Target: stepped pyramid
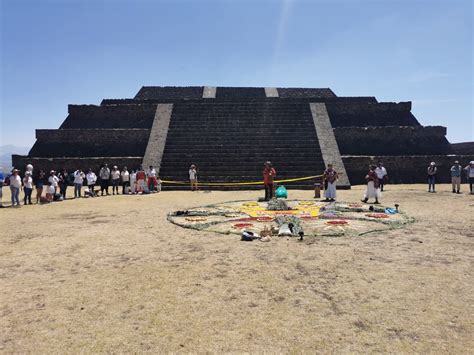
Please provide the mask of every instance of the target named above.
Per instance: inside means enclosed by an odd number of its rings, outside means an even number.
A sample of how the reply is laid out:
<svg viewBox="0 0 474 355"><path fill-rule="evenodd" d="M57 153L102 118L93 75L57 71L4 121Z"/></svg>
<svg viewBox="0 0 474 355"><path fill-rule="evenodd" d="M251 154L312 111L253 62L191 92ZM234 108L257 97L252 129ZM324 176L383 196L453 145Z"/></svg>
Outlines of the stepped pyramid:
<svg viewBox="0 0 474 355"><path fill-rule="evenodd" d="M26 164L32 163L36 170L90 168L97 170L102 163L134 168L142 164L158 167L162 180L187 181L189 164L195 163L199 169L199 179L203 182L240 182L261 180L263 163L270 159L277 169L278 179L288 179L321 174L327 164L331 162L342 175L338 187L349 188L351 184L363 183L370 162L383 160L393 183L408 183L424 181L426 167L432 159L440 165L452 163L453 148L446 138L446 127L423 127L411 113L411 102L390 103L377 101L376 97L338 97L330 88L298 88L228 87L197 86L193 87L142 87L133 99L104 99L100 105L69 105L67 118L57 130L36 129L36 142L27 156L13 155L13 165L23 170ZM311 188L315 182L307 180L284 184L289 187ZM474 160L473 155L459 156L459 160ZM447 175L440 174L441 179L448 179Z"/></svg>

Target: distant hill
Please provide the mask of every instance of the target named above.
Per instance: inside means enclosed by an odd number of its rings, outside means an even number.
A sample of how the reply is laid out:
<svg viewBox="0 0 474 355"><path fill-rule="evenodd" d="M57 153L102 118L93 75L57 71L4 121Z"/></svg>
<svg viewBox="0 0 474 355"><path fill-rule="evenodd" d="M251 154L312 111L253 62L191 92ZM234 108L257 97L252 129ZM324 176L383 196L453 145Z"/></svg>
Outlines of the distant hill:
<svg viewBox="0 0 474 355"><path fill-rule="evenodd" d="M23 147L11 145L2 145L4 146L0 146L0 167L2 167L4 171L5 170L9 170L12 168L12 164L11 155L14 154L18 154L23 155L28 153L29 149L28 147Z"/></svg>

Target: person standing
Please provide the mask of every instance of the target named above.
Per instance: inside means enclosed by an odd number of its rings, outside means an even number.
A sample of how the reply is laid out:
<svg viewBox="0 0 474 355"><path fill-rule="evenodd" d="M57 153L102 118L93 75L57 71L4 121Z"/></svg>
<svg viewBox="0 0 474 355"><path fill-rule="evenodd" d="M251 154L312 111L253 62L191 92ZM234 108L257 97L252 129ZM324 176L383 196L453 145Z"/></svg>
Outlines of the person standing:
<svg viewBox="0 0 474 355"><path fill-rule="evenodd" d="M268 201L273 198L274 194L274 178L276 175L276 171L273 167L271 162L269 161L268 161L264 163L263 176L264 185L265 191L265 201Z"/></svg>
<svg viewBox="0 0 474 355"><path fill-rule="evenodd" d="M454 193L460 194L461 174L462 168L458 161L455 161L453 166L451 167L450 171L451 171L452 191Z"/></svg>
<svg viewBox="0 0 474 355"><path fill-rule="evenodd" d="M153 166L150 165L148 171L147 170L148 180L148 187L150 192L155 192L155 189L157 185L156 172L156 171Z"/></svg>
<svg viewBox="0 0 474 355"><path fill-rule="evenodd" d="M130 192L131 194L135 194L137 189L136 184L137 176L136 178L136 173L135 169L132 169L130 176Z"/></svg>
<svg viewBox="0 0 474 355"><path fill-rule="evenodd" d="M474 161L470 161L469 164L464 169L466 172L467 180L469 184L470 190L470 194L474 194L473 188L474 182Z"/></svg>
<svg viewBox="0 0 474 355"><path fill-rule="evenodd" d="M324 172L323 175L323 179L325 191L325 201L335 201L336 197L336 183L338 179L338 174L333 168L333 164L328 164L327 168Z"/></svg>
<svg viewBox="0 0 474 355"><path fill-rule="evenodd" d="M19 175L19 170L15 169L14 169L11 176L10 177L10 185L11 195L12 207L20 207L19 195L22 184L21 179Z"/></svg>
<svg viewBox="0 0 474 355"><path fill-rule="evenodd" d="M432 161L427 169L428 179L429 191L427 192L431 192L435 193L436 192L435 187L435 178L437 171L436 163Z"/></svg>
<svg viewBox="0 0 474 355"><path fill-rule="evenodd" d="M66 198L66 192L69 180L69 176L66 169L64 167L58 175L59 183L58 181L60 193L64 201Z"/></svg>
<svg viewBox="0 0 474 355"><path fill-rule="evenodd" d="M146 174L142 167L143 166L140 166L136 174L137 184L137 193L142 192L142 194L147 192L146 191L147 187L146 186Z"/></svg>
<svg viewBox="0 0 474 355"><path fill-rule="evenodd" d="M109 186L110 174L110 169L109 169L107 164L106 164L102 166L99 173L99 176L101 180L100 184L101 190L101 196L105 195L104 194L104 190L106 193L106 195L109 195L109 189L108 191Z"/></svg>
<svg viewBox="0 0 474 355"><path fill-rule="evenodd" d="M84 172L80 169L77 169L74 173L74 198L80 198L81 196L81 192L85 176Z"/></svg>
<svg viewBox="0 0 474 355"><path fill-rule="evenodd" d="M130 185L130 175L126 166L125 166L122 171L120 175L121 175L122 189L122 194L124 194L128 193L127 189Z"/></svg>
<svg viewBox="0 0 474 355"><path fill-rule="evenodd" d="M31 199L33 188L33 180L31 176L31 172L27 171L23 179L24 202L24 205L30 204L31 206L32 202Z"/></svg>
<svg viewBox="0 0 474 355"><path fill-rule="evenodd" d="M120 171L117 166L113 166L111 173L112 185L112 189L113 195L115 195L115 191L116 192L118 196L118 188L120 184Z"/></svg>
<svg viewBox="0 0 474 355"><path fill-rule="evenodd" d="M370 198L374 198L375 200L375 204L379 204L379 198L381 198L381 193L380 189L379 182L377 175L375 172L376 167L375 165L371 165L368 173L365 178L366 178L367 182L367 188L363 199L362 202L367 203Z"/></svg>
<svg viewBox="0 0 474 355"><path fill-rule="evenodd" d="M198 189L198 170L196 165L194 164L193 163L190 167L189 172L189 177L191 189L191 191L197 191Z"/></svg>
<svg viewBox="0 0 474 355"><path fill-rule="evenodd" d="M3 168L1 166L0 168L0 208L4 208L3 203L2 205L3 191L3 187L5 179L4 176L3 172Z"/></svg>
<svg viewBox="0 0 474 355"><path fill-rule="evenodd" d="M90 192L91 193L95 196L95 191L94 189L97 178L96 174L93 172L91 168L90 169L89 167L88 172L86 175L87 185Z"/></svg>
<svg viewBox="0 0 474 355"><path fill-rule="evenodd" d="M383 191L384 184L387 178L387 171L385 167L383 166L382 162L379 162L377 167L375 170L375 172L379 181L380 190Z"/></svg>
<svg viewBox="0 0 474 355"><path fill-rule="evenodd" d="M36 187L36 202L37 204L41 203L41 200L44 186L45 182L45 172L42 170L40 170L37 175L35 181L34 180Z"/></svg>
<svg viewBox="0 0 474 355"><path fill-rule="evenodd" d="M50 175L48 179L48 183L49 181L53 187L55 192L54 192L56 195L59 181L59 179L56 175L56 172L53 170L51 170L50 173Z"/></svg>

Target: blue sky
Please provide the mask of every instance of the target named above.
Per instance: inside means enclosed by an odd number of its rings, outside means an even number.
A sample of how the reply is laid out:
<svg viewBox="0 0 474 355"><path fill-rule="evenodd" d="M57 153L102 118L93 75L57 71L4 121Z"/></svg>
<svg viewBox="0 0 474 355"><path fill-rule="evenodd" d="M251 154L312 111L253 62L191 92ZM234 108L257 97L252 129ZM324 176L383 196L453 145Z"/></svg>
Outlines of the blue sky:
<svg viewBox="0 0 474 355"><path fill-rule="evenodd" d="M414 114L423 125L442 125L448 127L448 139L453 142L474 141L473 103L473 9L471 0L378 0L276 1L200 0L188 1L52 0L44 1L0 0L1 26L1 128L0 145L11 144L30 147L34 142L34 128L58 128L67 115L67 104L99 104L102 98L132 98L142 85L193 85L330 87L339 96L375 96L381 101L412 101Z"/></svg>

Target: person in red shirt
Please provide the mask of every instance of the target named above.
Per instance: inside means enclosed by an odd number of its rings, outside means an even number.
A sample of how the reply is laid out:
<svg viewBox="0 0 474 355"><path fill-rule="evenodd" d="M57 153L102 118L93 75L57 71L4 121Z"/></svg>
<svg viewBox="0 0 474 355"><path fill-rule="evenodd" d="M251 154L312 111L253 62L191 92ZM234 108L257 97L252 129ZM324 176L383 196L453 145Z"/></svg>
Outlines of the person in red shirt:
<svg viewBox="0 0 474 355"><path fill-rule="evenodd" d="M146 186L145 182L146 178L146 174L142 167L140 166L136 174L137 184L138 187L137 192L142 192L142 195L145 191L145 186Z"/></svg>
<svg viewBox="0 0 474 355"><path fill-rule="evenodd" d="M265 190L265 201L267 201L274 197L274 178L276 175L276 170L272 167L272 163L268 160L264 165L263 173L263 177Z"/></svg>

